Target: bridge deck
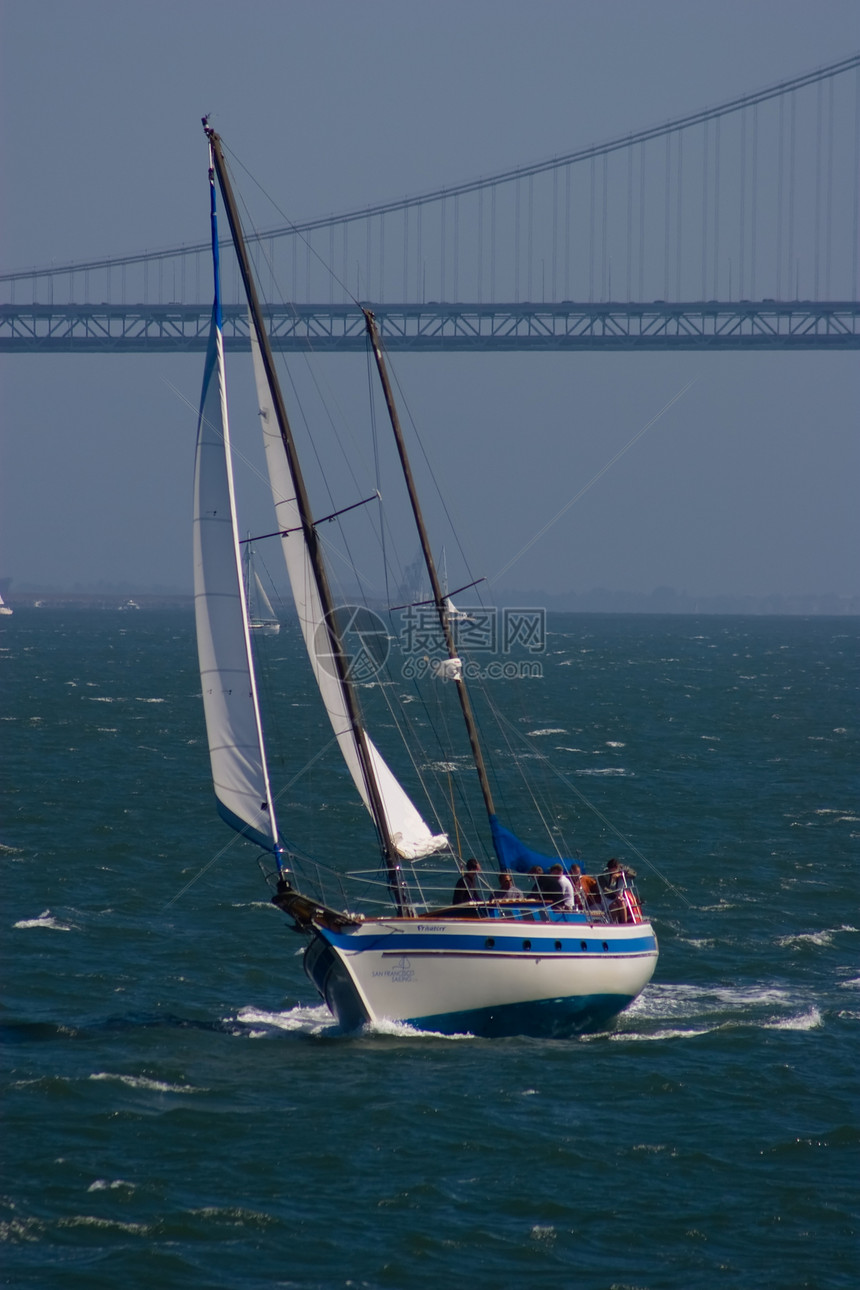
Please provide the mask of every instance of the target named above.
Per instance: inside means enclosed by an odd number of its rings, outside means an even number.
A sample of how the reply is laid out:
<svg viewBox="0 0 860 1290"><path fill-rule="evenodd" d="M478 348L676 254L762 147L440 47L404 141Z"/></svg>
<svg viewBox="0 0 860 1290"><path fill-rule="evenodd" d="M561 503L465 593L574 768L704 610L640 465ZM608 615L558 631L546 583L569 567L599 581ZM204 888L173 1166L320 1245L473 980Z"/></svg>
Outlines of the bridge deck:
<svg viewBox="0 0 860 1290"><path fill-rule="evenodd" d="M769 301L646 303L467 304L372 304L387 348L393 351L706 350L860 349L860 302ZM204 351L208 341L211 307L177 304L160 305L0 305L0 353L37 352L112 353ZM363 316L348 305L286 305L268 310L272 347L283 351L362 352L366 343ZM240 306L224 306L224 336L227 349L240 350L249 348L247 314Z"/></svg>

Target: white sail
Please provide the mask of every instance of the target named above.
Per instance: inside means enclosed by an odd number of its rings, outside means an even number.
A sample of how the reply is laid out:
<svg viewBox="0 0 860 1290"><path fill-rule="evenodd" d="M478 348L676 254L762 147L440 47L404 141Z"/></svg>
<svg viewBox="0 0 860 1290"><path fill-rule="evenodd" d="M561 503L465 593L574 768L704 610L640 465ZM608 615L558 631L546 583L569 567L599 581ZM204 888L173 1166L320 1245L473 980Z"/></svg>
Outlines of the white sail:
<svg viewBox="0 0 860 1290"><path fill-rule="evenodd" d="M214 310L199 416L194 481L194 588L199 662L213 780L220 814L234 828L268 849L275 849L277 830L265 761L244 594L233 485L221 330Z"/></svg>
<svg viewBox="0 0 860 1290"><path fill-rule="evenodd" d="M259 406L268 469L279 530L293 530L282 541L286 565L301 628L319 690L348 769L368 810L371 806L353 727L339 677L318 658L315 639L324 619L317 586L302 530L298 505L252 320L250 331ZM448 844L447 834L434 835L371 741L366 737L373 771L386 818L387 831L399 855L405 859L413 860L446 848Z"/></svg>
<svg viewBox="0 0 860 1290"><path fill-rule="evenodd" d="M255 597L254 616L259 619L274 620L275 618L274 610L269 597L262 583L258 574L254 570L253 579L254 593Z"/></svg>

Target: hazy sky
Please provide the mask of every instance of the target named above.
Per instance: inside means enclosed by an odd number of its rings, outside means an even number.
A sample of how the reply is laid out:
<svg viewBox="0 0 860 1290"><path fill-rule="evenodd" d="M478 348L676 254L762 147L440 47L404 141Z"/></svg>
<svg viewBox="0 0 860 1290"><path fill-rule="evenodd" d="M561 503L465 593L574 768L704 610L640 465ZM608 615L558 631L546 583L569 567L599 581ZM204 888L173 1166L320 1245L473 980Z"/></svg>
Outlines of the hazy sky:
<svg viewBox="0 0 860 1290"><path fill-rule="evenodd" d="M860 48L858 0L601 0L531 3L485 0L394 2L126 0L5 0L2 6L2 268L9 269L206 240L208 200L200 116L208 111L234 151L296 220L426 190L561 153L704 107L846 56ZM476 572L493 575L692 377L696 386L504 577L507 587L586 591L594 586L644 592L664 584L694 593L860 593L857 428L860 388L858 356L810 354L429 355L397 358L397 373L452 498ZM203 356L29 356L2 359L3 450L0 574L43 587L123 583L191 588L190 505L195 415L170 386L197 406ZM326 361L334 384L352 361L336 356Z"/></svg>

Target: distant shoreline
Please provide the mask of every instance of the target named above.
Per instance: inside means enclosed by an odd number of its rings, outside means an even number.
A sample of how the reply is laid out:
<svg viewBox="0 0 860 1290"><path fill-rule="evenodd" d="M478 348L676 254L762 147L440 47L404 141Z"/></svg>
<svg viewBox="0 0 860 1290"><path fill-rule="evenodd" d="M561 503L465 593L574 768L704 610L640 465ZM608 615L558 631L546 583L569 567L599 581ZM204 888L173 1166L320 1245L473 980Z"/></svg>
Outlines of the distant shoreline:
<svg viewBox="0 0 860 1290"><path fill-rule="evenodd" d="M860 617L860 596L841 596L834 594L783 596L694 596L662 588L649 594L613 592L599 589L587 593L559 595L536 591L500 593L495 602L500 606L540 607L551 614L646 614L684 616ZM138 610L173 610L187 612L193 611L194 599L191 594L131 593L106 592L20 591L6 596L6 603L12 610L41 608L133 613ZM383 611L384 606L372 606Z"/></svg>

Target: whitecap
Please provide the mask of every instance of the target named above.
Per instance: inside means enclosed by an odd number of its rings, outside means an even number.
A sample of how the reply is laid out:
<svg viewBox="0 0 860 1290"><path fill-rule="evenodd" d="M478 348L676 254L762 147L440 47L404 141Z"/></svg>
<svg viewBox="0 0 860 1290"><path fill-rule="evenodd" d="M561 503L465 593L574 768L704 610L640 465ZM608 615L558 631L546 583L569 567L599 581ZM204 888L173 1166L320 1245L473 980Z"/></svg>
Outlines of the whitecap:
<svg viewBox="0 0 860 1290"><path fill-rule="evenodd" d="M58 1227L67 1227L90 1226L101 1229L107 1229L120 1232L146 1234L150 1228L145 1224L124 1222L93 1216L82 1215L58 1219Z"/></svg>
<svg viewBox="0 0 860 1290"><path fill-rule="evenodd" d="M808 1030L820 1027L823 1023L821 1012L817 1007L812 1006L804 1013L794 1016L764 1023L764 1028L771 1030Z"/></svg>
<svg viewBox="0 0 860 1290"><path fill-rule="evenodd" d="M105 1072L98 1072L90 1075L88 1079L96 1081L116 1081L132 1088L165 1093L188 1094L202 1093L207 1090L188 1085L179 1085L153 1079L143 1076L134 1076Z"/></svg>
<svg viewBox="0 0 860 1290"><path fill-rule="evenodd" d="M136 697L134 701L145 703L164 703L166 700L163 698L150 698Z"/></svg>
<svg viewBox="0 0 860 1290"><path fill-rule="evenodd" d="M109 1181L105 1179L96 1179L87 1189L88 1193L103 1190L116 1190L123 1189L129 1191L135 1191L134 1184L121 1179L117 1179Z"/></svg>
<svg viewBox="0 0 860 1290"><path fill-rule="evenodd" d="M834 931L821 931L813 933L799 933L778 937L775 944L782 946L813 944L819 946L825 946L831 944L834 935Z"/></svg>
<svg viewBox="0 0 860 1290"><path fill-rule="evenodd" d="M73 930L73 927L60 922L52 916L50 910L46 910L37 918L20 920L13 925L17 929L26 929L39 927L54 930L59 930L67 932Z"/></svg>
<svg viewBox="0 0 860 1290"><path fill-rule="evenodd" d="M609 767L611 768L603 768L581 769L574 772L579 776L628 776L633 773L623 768Z"/></svg>
<svg viewBox="0 0 860 1290"><path fill-rule="evenodd" d="M663 1029L650 1032L628 1031L618 1031L612 1032L607 1036L611 1041L634 1042L660 1040L692 1038L702 1036L718 1029L718 1026L711 1026L686 1029Z"/></svg>
<svg viewBox="0 0 860 1290"><path fill-rule="evenodd" d="M566 729L562 728L541 728L527 732L527 737L536 737L561 734L567 733Z"/></svg>

